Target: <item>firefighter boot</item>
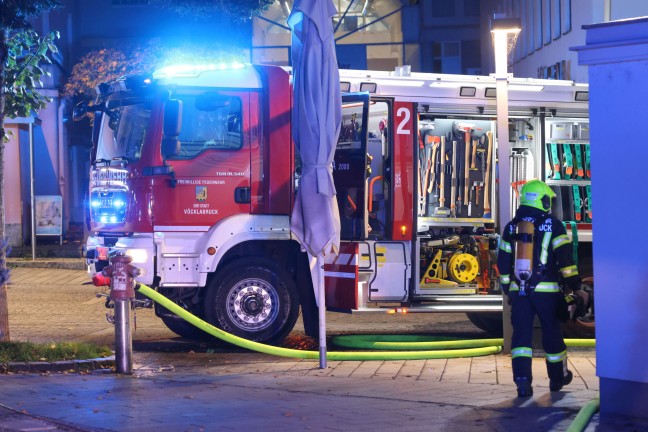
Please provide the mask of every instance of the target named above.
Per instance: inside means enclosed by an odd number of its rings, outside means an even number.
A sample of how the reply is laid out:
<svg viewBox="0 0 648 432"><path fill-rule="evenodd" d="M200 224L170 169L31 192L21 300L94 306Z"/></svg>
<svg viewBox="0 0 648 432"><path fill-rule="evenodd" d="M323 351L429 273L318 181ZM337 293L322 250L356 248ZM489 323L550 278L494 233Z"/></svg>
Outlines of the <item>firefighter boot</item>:
<svg viewBox="0 0 648 432"><path fill-rule="evenodd" d="M571 383L573 378L573 374L572 372L568 370L566 375L564 376L562 380L558 381L559 380L550 380L550 391L554 392L559 391L563 388L563 386L567 385Z"/></svg>
<svg viewBox="0 0 648 432"><path fill-rule="evenodd" d="M528 378L524 377L519 377L514 379L516 384L517 388L518 397L522 398L523 397L531 397L533 394L533 390L531 382Z"/></svg>

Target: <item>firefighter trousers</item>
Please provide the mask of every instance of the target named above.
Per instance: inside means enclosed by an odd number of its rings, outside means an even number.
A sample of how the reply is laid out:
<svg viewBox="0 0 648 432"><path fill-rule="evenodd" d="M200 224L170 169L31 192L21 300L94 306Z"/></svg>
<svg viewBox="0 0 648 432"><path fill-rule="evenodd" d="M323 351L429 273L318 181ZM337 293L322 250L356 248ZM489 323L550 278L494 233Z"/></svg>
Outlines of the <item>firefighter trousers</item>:
<svg viewBox="0 0 648 432"><path fill-rule="evenodd" d="M561 322L558 317L558 309L562 294L558 292L538 292L528 293L524 296L520 296L516 291L511 294L511 319L513 330L511 348L513 375L514 379L519 378L525 378L532 382L532 345L534 326L534 317L538 316L542 331L542 345L545 352L548 376L552 382L561 382L567 373L567 353L562 333Z"/></svg>

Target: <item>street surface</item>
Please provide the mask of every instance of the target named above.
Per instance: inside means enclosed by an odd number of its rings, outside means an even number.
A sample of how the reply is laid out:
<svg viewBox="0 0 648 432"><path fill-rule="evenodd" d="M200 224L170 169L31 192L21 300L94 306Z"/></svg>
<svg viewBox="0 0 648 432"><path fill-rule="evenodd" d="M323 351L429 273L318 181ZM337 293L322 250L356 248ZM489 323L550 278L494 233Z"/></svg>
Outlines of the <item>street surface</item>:
<svg viewBox="0 0 648 432"><path fill-rule="evenodd" d="M503 354L466 358L383 361L329 361L326 369L319 368L317 360L302 360L251 352L216 341L190 341L175 336L149 309L136 310L133 377L97 371L91 374L6 374L0 387L0 430L149 431L263 430L284 432L291 430L387 430L465 432L525 430L530 431L566 431L580 409L599 395L594 349L570 350L569 362L575 378L564 392L550 393L542 353L533 358L534 398L517 400L512 379L510 355ZM13 268L8 292L11 339L39 342L62 341L82 341L113 346L115 329L106 319L105 298L97 298L84 270ZM355 315L327 313L328 335L352 333L452 334L466 339L486 336L472 325L463 314ZM604 427L595 414L585 432L633 432L646 429L646 425L621 419ZM301 321L287 340L285 346L312 349L318 342L304 336Z"/></svg>

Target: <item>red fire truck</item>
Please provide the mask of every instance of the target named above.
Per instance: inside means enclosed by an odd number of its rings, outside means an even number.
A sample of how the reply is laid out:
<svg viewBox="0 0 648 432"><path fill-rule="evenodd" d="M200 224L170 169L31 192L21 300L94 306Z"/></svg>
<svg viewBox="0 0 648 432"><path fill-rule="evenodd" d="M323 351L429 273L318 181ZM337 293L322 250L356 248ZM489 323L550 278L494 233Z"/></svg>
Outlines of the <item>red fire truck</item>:
<svg viewBox="0 0 648 432"><path fill-rule="evenodd" d="M405 67L392 72L340 71L343 96L343 118L333 166L341 224L341 253L328 259L325 268L326 303L329 310L352 312L466 312L474 325L491 332L500 332L502 300L495 266L498 237L498 187L511 187L511 209L516 207L516 190L527 178L545 178L559 194L555 212L570 225L584 272L591 272L591 218L587 86L571 82L512 78L509 86L511 186L498 178L497 137L495 127L495 81L492 77L410 73ZM228 332L254 340L277 344L293 329L301 308L306 334L317 334L317 311L308 257L290 230L290 215L300 175L299 161L291 137L291 78L289 69L273 66L169 66L148 77L130 77L100 86L96 103L79 107L78 115L91 110L95 114L89 204L90 235L85 249L90 274L102 270L113 251L125 251L143 271L139 278L190 311ZM157 305L156 313L170 329L182 336L197 336L198 330Z"/></svg>

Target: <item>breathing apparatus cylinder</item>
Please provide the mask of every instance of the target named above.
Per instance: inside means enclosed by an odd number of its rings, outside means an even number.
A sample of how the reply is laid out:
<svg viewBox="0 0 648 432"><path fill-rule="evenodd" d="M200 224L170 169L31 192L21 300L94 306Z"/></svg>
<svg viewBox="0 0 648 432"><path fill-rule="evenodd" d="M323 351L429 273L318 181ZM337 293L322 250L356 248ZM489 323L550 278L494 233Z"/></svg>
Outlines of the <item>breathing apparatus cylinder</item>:
<svg viewBox="0 0 648 432"><path fill-rule="evenodd" d="M534 223L527 221L521 221L516 224L515 246L514 273L515 278L520 281L520 286L519 295L526 295L525 288L526 282L531 278L533 271L534 232Z"/></svg>

